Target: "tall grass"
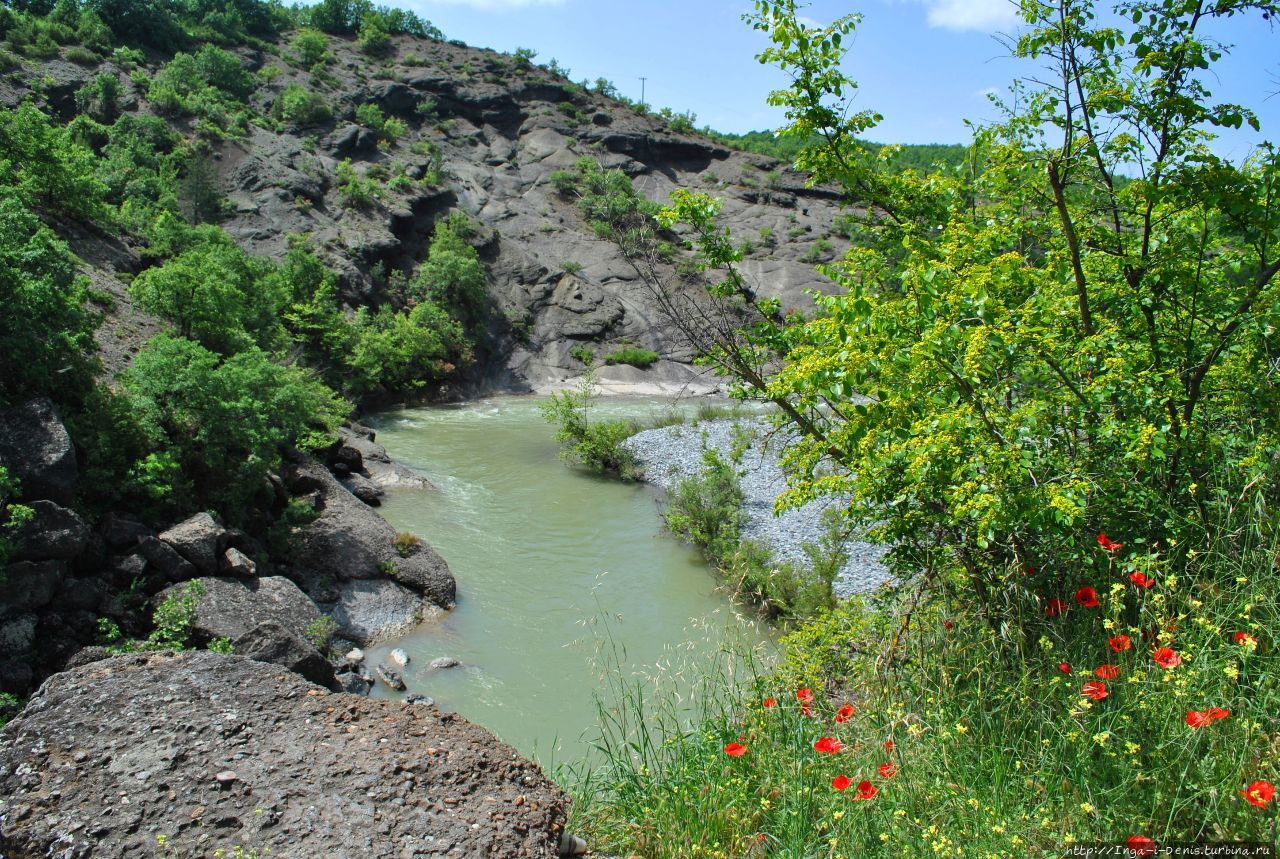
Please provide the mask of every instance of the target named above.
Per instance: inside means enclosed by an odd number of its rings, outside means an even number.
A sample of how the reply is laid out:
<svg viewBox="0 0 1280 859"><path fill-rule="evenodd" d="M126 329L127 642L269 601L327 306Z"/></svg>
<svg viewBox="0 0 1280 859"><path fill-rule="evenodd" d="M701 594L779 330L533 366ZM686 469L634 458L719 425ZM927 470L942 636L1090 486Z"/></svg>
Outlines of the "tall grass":
<svg viewBox="0 0 1280 859"><path fill-rule="evenodd" d="M784 667L743 693L719 682L708 665L700 720L695 725L645 717L666 705L638 692L624 699L630 710L603 723L605 763L581 783L578 828L604 853L645 857L1053 856L1063 854L1072 843L1123 843L1129 839L1275 842L1276 802L1252 804L1241 793L1257 782L1276 783L1280 739L1277 572L1280 549L1263 511L1238 525L1219 529L1178 568L1137 569L1118 551L1109 580L1097 582L1098 607L1075 602L1052 618L1029 596L1023 635L1000 635L954 594L964 593L941 576L836 609L788 636ZM844 748L826 755L813 746L822 737L837 738ZM1086 697L1086 683L1105 683L1105 698ZM747 748L740 757L725 753L731 742ZM815 697L810 706L796 697L807 687ZM858 800L860 781L874 797ZM836 719L847 703L853 715Z"/></svg>

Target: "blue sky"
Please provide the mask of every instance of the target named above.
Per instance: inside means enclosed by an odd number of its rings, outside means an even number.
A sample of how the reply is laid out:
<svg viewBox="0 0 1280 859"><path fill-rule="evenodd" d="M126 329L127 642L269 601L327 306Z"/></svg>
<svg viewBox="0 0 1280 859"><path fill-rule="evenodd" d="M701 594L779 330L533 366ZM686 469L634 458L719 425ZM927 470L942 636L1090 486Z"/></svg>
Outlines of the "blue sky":
<svg viewBox="0 0 1280 859"><path fill-rule="evenodd" d="M774 128L782 122L780 112L764 104L767 92L784 84L782 75L753 59L767 42L739 20L752 4L745 0L397 0L437 24L448 37L506 52L523 46L537 50L539 64L554 58L577 80L609 77L627 97L640 98L641 76L647 77L645 99L654 106L697 113L697 123L732 132ZM855 10L865 15L846 61L846 70L860 85L859 106L878 110L886 118L873 137L888 143L965 142L965 119L988 120L995 115L984 93L1003 89L1014 77L1031 72L1029 63L1010 60L995 34L1015 32L1014 6L1007 0L860 0L860 4L817 0L805 9L805 16L822 23ZM1280 32L1256 18L1228 22L1216 35L1237 48L1217 69L1216 96L1254 106L1263 120L1263 137L1280 141L1280 95L1265 98L1280 88ZM1250 132L1226 134L1217 148L1230 157L1242 157L1259 137Z"/></svg>

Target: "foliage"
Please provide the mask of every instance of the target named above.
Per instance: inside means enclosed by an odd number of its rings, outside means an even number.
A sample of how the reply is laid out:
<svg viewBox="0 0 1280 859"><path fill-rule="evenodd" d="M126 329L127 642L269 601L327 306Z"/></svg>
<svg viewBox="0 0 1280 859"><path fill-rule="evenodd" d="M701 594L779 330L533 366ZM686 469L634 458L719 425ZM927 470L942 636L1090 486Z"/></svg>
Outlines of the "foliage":
<svg viewBox="0 0 1280 859"><path fill-rule="evenodd" d="M11 189L0 188L0 406L12 404L36 395L50 395L59 400L73 401L83 397L91 383L94 320L84 307L85 283L75 275L75 264L68 248L24 206L20 195Z"/></svg>
<svg viewBox="0 0 1280 859"><path fill-rule="evenodd" d="M295 36L290 45L300 63L308 69L332 61L328 40L322 32L312 29L303 29Z"/></svg>
<svg viewBox="0 0 1280 859"><path fill-rule="evenodd" d="M753 22L774 40L761 58L797 73L796 84L771 96L792 122L786 133L803 139L822 130L826 144L800 153L798 164L872 202L862 244L826 270L846 291L818 301L822 312L808 323L759 329L752 343L787 360L773 378L743 380L746 387L784 404L804 439L787 450L787 462L801 476L782 503L847 491L854 520L878 524L900 570L925 565L939 574L960 576L992 626L1018 637L1022 624L1008 614L1024 594L1046 599L1068 592L1105 562L1092 535L1120 522L1146 550L1175 564L1211 509L1244 492L1261 504L1273 498L1280 411L1257 403L1271 403L1274 310L1279 266L1272 240L1280 226L1273 198L1280 165L1269 147L1238 168L1215 157L1204 145L1203 125L1248 122L1247 109L1213 104L1197 69L1213 60L1196 29L1201 18L1172 10L1167 24L1139 19L1123 38L1093 28L1089 6L1070 3L1064 23L1046 9L1030 7L1030 30L1017 44L1021 57L1058 57L1070 92L1023 92L1018 103L1026 107L977 137L983 171L965 180L894 173L854 144L879 116L845 109L851 84L838 69L842 39L856 23L849 17L813 33L783 4L761 4ZM706 201L683 195L668 214L687 221L714 252L716 236ZM1248 3L1215 6L1212 17L1246 11ZM1120 185L1111 177L1132 167L1142 178ZM1007 572L1023 565L1038 571L1026 581ZM1117 129L1102 139L1086 130L1095 126ZM1080 108L1077 91L1099 93ZM1098 71L1077 78L1073 62ZM1257 380L1248 393L1233 380Z"/></svg>
<svg viewBox="0 0 1280 859"><path fill-rule="evenodd" d="M207 348L228 355L254 344L270 349L280 337L279 312L284 300L282 285L268 262L248 257L222 232L210 227L192 231L191 246L167 261L142 273L130 284L130 293L144 308L173 322L180 336L198 341Z"/></svg>
<svg viewBox="0 0 1280 859"><path fill-rule="evenodd" d="M2 729L10 720L18 715L25 706L25 702L10 693L0 693L0 729Z"/></svg>
<svg viewBox="0 0 1280 859"><path fill-rule="evenodd" d="M191 581L173 591L157 606L152 618L154 628L146 640L151 649L162 649L185 650L191 646L192 628L195 622L197 609L206 592L203 582Z"/></svg>
<svg viewBox="0 0 1280 859"><path fill-rule="evenodd" d="M637 762L614 734L604 745L616 751L590 783L590 809L579 829L604 851L657 856L689 856L693 845L721 843L727 855L749 855L759 832L769 855L812 855L835 840L842 855L1051 855L1073 841L1116 843L1138 834L1162 843L1212 839L1267 842L1273 815L1246 802L1241 794L1254 780L1276 781L1273 744L1280 704L1270 631L1278 624L1273 538L1257 539L1261 522L1242 509L1243 518L1214 530L1235 536L1207 545L1184 576L1153 571L1149 589L1128 579L1129 557L1117 560L1108 577L1097 581L1101 604L1096 610L1078 605L1042 626L1043 643L1011 662L1005 646L957 595L922 604L889 593L872 602L847 604L786 637L783 673L762 681L744 703L732 691L702 702L707 719L644 734L633 716L626 748L644 751ZM905 658L892 666L879 659L886 638L897 638ZM825 735L844 743L840 754L819 754L812 745ZM861 779L878 788L870 800L852 801ZM1181 662L1158 663L1153 653L1174 646ZM1095 701L1083 693L1087 683L1102 683L1106 695ZM747 747L737 761L723 752L731 741ZM1195 582L1223 582L1209 599ZM841 774L853 781L844 793L831 784ZM811 689L810 716L796 694ZM852 704L847 719L835 719L844 704ZM643 701L647 713L661 703Z"/></svg>
<svg viewBox="0 0 1280 859"><path fill-rule="evenodd" d="M378 195L379 187L375 179L362 177L357 171L348 157L337 165L336 172L339 192L343 205L354 208L366 208L372 205Z"/></svg>
<svg viewBox="0 0 1280 859"><path fill-rule="evenodd" d="M360 392L384 392L411 391L438 385L460 365L471 361L470 345L462 326L437 304L424 299L406 313L396 313L386 306L374 313L362 307L356 317L357 340L348 361L355 376L352 386Z"/></svg>
<svg viewBox="0 0 1280 859"><path fill-rule="evenodd" d="M655 351L633 346L622 346L604 357L604 364L627 364L642 369L646 369L655 363L660 359L660 355Z"/></svg>
<svg viewBox="0 0 1280 859"><path fill-rule="evenodd" d="M333 617L327 614L323 614L306 627L305 636L321 653L327 653L331 644L333 636L337 630L337 624Z"/></svg>
<svg viewBox="0 0 1280 859"><path fill-rule="evenodd" d="M405 532L399 532L394 541L394 546L398 554L403 558L407 558L414 554L422 548L424 544L421 538L411 533Z"/></svg>
<svg viewBox="0 0 1280 859"><path fill-rule="evenodd" d="M104 187L95 174L92 152L74 141L68 130L52 123L49 117L28 101L16 109L0 111L0 176L6 177L5 184L16 190L18 199L30 207L83 220L104 216L103 199Z"/></svg>
<svg viewBox="0 0 1280 859"><path fill-rule="evenodd" d="M889 145L861 140L855 142L868 156L885 159L887 168L893 171L912 170L922 174L938 172L953 173L966 169L969 163L969 148L962 144L899 144ZM720 144L743 151L769 156L792 164L803 150L822 144L820 135L802 138L791 135L782 135L772 131L754 131L741 134L723 133L704 128L702 132Z"/></svg>
<svg viewBox="0 0 1280 859"><path fill-rule="evenodd" d="M671 495L665 516L668 528L698 546L712 561L717 563L732 556L738 549L745 517L742 507L745 501L736 465L714 448L703 448L703 469L700 475L682 480Z"/></svg>
<svg viewBox="0 0 1280 859"><path fill-rule="evenodd" d="M321 95L298 84L289 84L277 97L273 106L274 115L281 120L302 127L320 124L331 118L333 112Z"/></svg>
<svg viewBox="0 0 1280 859"><path fill-rule="evenodd" d="M589 413L590 405L597 395L595 371L588 362L588 369L577 388L553 394L541 407L544 418L556 427L555 439L562 445L562 457L593 472L617 474L622 480L629 482L641 478L639 464L635 457L622 446L622 442L642 428L635 420L591 420Z"/></svg>
<svg viewBox="0 0 1280 859"><path fill-rule="evenodd" d="M254 86L253 76L244 69L236 56L214 45L206 44L195 54L179 53L154 75L147 90L147 97L158 113L170 115L191 115L200 118L199 130L214 136L244 132L248 128L251 112L245 103Z"/></svg>
<svg viewBox="0 0 1280 859"><path fill-rule="evenodd" d="M14 548L9 536L32 519L34 512L30 507L12 501L20 492L20 483L4 466L0 466L0 566L7 562ZM0 578L0 584L4 579Z"/></svg>
<svg viewBox="0 0 1280 859"><path fill-rule="evenodd" d="M451 316L460 321L471 336L479 333L486 319L489 300L486 273L477 251L467 241L473 229L463 213L458 212L437 224L429 249L429 255L413 282L411 290L415 297L433 302L442 308L447 308Z"/></svg>
<svg viewBox="0 0 1280 859"><path fill-rule="evenodd" d="M291 444L319 446L347 414L347 405L302 369L273 362L267 354L253 345L225 359L191 340L160 334L147 344L121 378L124 392L154 449L173 457L192 486L194 499L174 498L180 504L198 499L216 505L229 516L241 515L244 504L258 492L267 473L278 466L282 446Z"/></svg>

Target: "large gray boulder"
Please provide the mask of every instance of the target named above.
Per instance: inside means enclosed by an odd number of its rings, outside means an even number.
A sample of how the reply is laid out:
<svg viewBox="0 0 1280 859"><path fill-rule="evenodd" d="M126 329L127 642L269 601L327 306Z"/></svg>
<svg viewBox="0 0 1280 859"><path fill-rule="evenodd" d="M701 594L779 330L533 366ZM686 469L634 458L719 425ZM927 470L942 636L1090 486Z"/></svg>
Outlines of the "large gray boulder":
<svg viewBox="0 0 1280 859"><path fill-rule="evenodd" d="M306 637L296 630L284 627L278 621L264 621L233 641L234 652L258 661L282 666L312 682L330 688L334 682L334 673L332 665Z"/></svg>
<svg viewBox="0 0 1280 859"><path fill-rule="evenodd" d="M135 555L145 559L146 566L155 570L168 581L177 582L188 580L198 576L198 570L192 563L184 558L171 546L155 537L146 537L137 544Z"/></svg>
<svg viewBox="0 0 1280 859"><path fill-rule="evenodd" d="M157 833L167 836L167 856L210 856L245 844L270 857L328 857L453 856L531 859L555 856L564 828L569 799L532 763L482 729L432 707L330 693L270 664L205 652L132 654L93 662L50 678L0 737L0 854L15 859L39 857L157 857Z"/></svg>
<svg viewBox="0 0 1280 859"><path fill-rule="evenodd" d="M66 564L56 559L37 562L25 561L8 565L0 578L0 618L7 617L43 608L52 602L66 575Z"/></svg>
<svg viewBox="0 0 1280 859"><path fill-rule="evenodd" d="M50 399L39 398L0 414L0 462L21 484L20 498L28 500L47 499L68 507L73 503L78 479L78 473L74 450L70 437L58 417Z"/></svg>
<svg viewBox="0 0 1280 859"><path fill-rule="evenodd" d="M196 567L202 575L216 575L219 571L220 559L226 545L227 531L206 512L201 512L159 534L159 540L172 547L184 558Z"/></svg>
<svg viewBox="0 0 1280 859"><path fill-rule="evenodd" d="M310 493L315 497L319 514L315 521L295 529L291 536L292 564L325 579L339 582L363 579L385 579L389 577L426 597L437 606L450 607L456 599L456 583L446 563L435 550L424 544L409 558L402 558L395 548L396 530L367 505L348 492L322 465L308 457L289 464L285 477L295 494Z"/></svg>
<svg viewBox="0 0 1280 859"><path fill-rule="evenodd" d="M77 513L50 500L38 500L30 503L34 516L15 536L16 550L13 558L27 560L69 560L82 553L90 534L89 528Z"/></svg>
<svg viewBox="0 0 1280 859"><path fill-rule="evenodd" d="M442 612L436 606L424 601L419 594L392 581L375 579L361 579L342 583L338 588L338 600L327 607L337 626L337 635L362 645L366 645L407 631L429 617L437 616Z"/></svg>
<svg viewBox="0 0 1280 859"><path fill-rule="evenodd" d="M194 579L205 592L197 605L192 631L198 636L207 640L222 638L238 640L260 624L270 621L301 633L321 618L321 611L294 583L283 577L274 576L255 579L236 579L213 577ZM186 583L168 587L153 599L156 604L191 585Z"/></svg>

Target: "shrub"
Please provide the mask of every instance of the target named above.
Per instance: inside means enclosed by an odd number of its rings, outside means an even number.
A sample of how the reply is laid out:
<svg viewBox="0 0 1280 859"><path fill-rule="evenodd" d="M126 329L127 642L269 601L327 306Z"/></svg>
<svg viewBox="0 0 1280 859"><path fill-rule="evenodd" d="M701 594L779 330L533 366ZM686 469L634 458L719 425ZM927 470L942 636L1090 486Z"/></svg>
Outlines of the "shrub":
<svg viewBox="0 0 1280 859"><path fill-rule="evenodd" d="M682 480L671 495L665 515L668 528L700 548L708 558L719 565L739 551L741 528L746 518L742 510L745 499L736 465L711 447L703 451L703 469L700 475Z"/></svg>
<svg viewBox="0 0 1280 859"><path fill-rule="evenodd" d="M317 30L308 28L300 31L291 42L290 46L299 62L306 68L310 69L316 66L330 62L332 58L329 48L328 40L324 34Z"/></svg>
<svg viewBox="0 0 1280 859"><path fill-rule="evenodd" d="M360 177L348 157L338 164L336 170L339 194L343 205L352 208L366 208L372 205L378 195L378 186L375 180Z"/></svg>
<svg viewBox="0 0 1280 859"><path fill-rule="evenodd" d="M398 533L394 541L394 546L398 554L403 558L408 558L420 550L424 544L421 538L411 533L403 532Z"/></svg>
<svg viewBox="0 0 1280 859"><path fill-rule="evenodd" d="M192 499L175 498L176 503L209 503L236 517L243 514L244 504L259 491L267 473L278 466L281 448L290 444L312 447L323 444L336 425L346 416L349 407L302 369L274 363L268 355L253 346L225 359L189 340L160 334L148 343L120 379L125 395L152 446L174 458L196 494Z"/></svg>
<svg viewBox="0 0 1280 859"><path fill-rule="evenodd" d="M561 443L563 458L597 473L614 473L627 482L640 478L639 462L620 444L642 428L637 422L629 420L590 420L589 407L596 395L594 370L589 369L577 389L554 394L541 407L544 419L556 426L555 439Z"/></svg>
<svg viewBox="0 0 1280 859"><path fill-rule="evenodd" d="M277 97L273 106L273 112L278 119L302 127L319 124L331 118L332 111L321 95L296 84L289 84Z"/></svg>
<svg viewBox="0 0 1280 859"><path fill-rule="evenodd" d="M337 630L337 623L331 615L323 614L306 627L304 635L321 653L327 653L331 645L333 637Z"/></svg>
<svg viewBox="0 0 1280 859"><path fill-rule="evenodd" d="M651 350L632 346L622 346L604 357L605 364L627 364L645 370L660 359L659 354Z"/></svg>
<svg viewBox="0 0 1280 859"><path fill-rule="evenodd" d="M61 401L76 401L86 393L92 383L93 319L84 307L86 283L76 275L76 264L67 246L35 217L12 190L0 189L0 407L38 395L50 395Z"/></svg>

